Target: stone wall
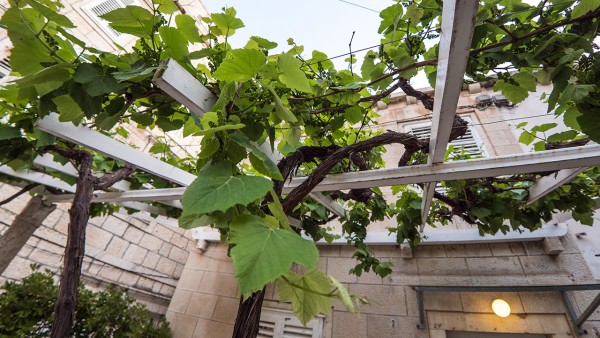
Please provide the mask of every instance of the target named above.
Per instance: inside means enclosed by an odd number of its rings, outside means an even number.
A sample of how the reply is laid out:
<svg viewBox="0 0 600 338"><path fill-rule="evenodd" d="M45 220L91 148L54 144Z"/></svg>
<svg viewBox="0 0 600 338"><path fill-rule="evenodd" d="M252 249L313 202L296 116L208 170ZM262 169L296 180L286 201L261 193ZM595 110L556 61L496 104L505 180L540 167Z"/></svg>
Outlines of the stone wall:
<svg viewBox="0 0 600 338"><path fill-rule="evenodd" d="M566 285L596 283L577 247L574 236L569 235L559 240L565 251L553 257L545 253L542 241L532 242L423 246L414 250L412 258L403 257L398 246L377 246L372 248L376 256L394 263L392 274L383 279L370 272L359 277L347 273L357 263L352 257L353 250L345 246L319 246L321 256L318 266L325 272L342 282L351 293L366 296L371 304L360 306L360 315L349 313L340 302L335 301L332 311L325 320L323 337L389 338L396 337L442 337L442 331L455 330L498 332L557 334L553 337L569 337L573 334L562 295L558 292L506 292L502 293L432 292L425 293L424 304L427 320L427 329L418 329L419 317L417 295L412 286L422 285L455 286ZM226 245L210 243L205 252L191 252L168 310L167 315L177 337L223 337L231 336L239 299L238 289ZM576 291L569 294L579 314L585 309L597 292ZM491 301L496 298L505 299L511 306L513 315L507 318L496 317L491 310ZM267 291L263 308L288 309L290 305L279 303L275 288L270 284ZM600 315L597 311L583 327L590 333L581 337L598 337L594 334L600 327Z"/></svg>
<svg viewBox="0 0 600 338"><path fill-rule="evenodd" d="M190 251L194 250L195 244L188 232L175 226L143 221L124 214L116 214L112 216L93 217L89 220L86 239L86 255L84 259L82 281L91 288L103 288L109 285L117 285L128 289L131 295L149 306L150 310L157 314L164 314L180 277ZM30 264L36 263L59 274L62 267L62 257L66 243L69 218L68 212L69 204L63 203L47 217L43 224L32 236L0 278L0 284L7 280L20 280L31 273ZM15 217L25 205L30 197L25 193L18 198L0 207L0 236L10 226ZM12 195L21 188L5 184L0 184L0 200Z"/></svg>

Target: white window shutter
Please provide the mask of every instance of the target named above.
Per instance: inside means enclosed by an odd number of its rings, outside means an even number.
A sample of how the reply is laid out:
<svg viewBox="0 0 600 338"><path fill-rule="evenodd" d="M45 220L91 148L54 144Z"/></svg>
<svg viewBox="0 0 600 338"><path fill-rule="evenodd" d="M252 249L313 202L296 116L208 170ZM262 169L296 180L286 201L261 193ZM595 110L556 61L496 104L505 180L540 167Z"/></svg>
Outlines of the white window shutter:
<svg viewBox="0 0 600 338"><path fill-rule="evenodd" d="M476 130L471 127L471 121L469 117L461 117L469 123L467 131L463 136L448 143L456 148L463 148L473 157L486 157L488 156L484 146ZM430 137L431 133L431 121L426 123L423 123L405 126L405 130L421 139L426 139Z"/></svg>
<svg viewBox="0 0 600 338"><path fill-rule="evenodd" d="M311 321L304 327L300 322L291 312L280 310L264 308L261 315L259 331L258 337L263 338L321 338L323 331L323 318L317 318Z"/></svg>
<svg viewBox="0 0 600 338"><path fill-rule="evenodd" d="M103 20L100 16L119 8L123 8L132 5L143 7L143 5L137 0L95 0L86 4L81 7L84 12L110 37L114 40L117 41L121 40L125 34L119 33L110 27L107 21Z"/></svg>

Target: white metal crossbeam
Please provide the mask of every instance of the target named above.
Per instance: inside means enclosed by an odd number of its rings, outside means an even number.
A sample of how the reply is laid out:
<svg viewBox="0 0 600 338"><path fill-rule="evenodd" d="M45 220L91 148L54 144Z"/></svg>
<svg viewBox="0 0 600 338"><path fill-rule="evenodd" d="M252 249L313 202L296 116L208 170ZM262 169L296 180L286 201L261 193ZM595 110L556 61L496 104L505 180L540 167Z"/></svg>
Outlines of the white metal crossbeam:
<svg viewBox="0 0 600 338"><path fill-rule="evenodd" d="M25 180L41 184L42 185L62 190L69 192L74 193L76 189L74 185L71 185L59 179L43 173L31 170L16 171L9 167L5 165L0 167L0 173Z"/></svg>
<svg viewBox="0 0 600 338"><path fill-rule="evenodd" d="M36 127L50 134L94 150L143 170L172 182L185 186L189 185L195 180L196 176L183 170L171 165L98 132L92 130L83 126L76 126L71 123L60 122L58 118L58 114L50 114L37 121Z"/></svg>
<svg viewBox="0 0 600 338"><path fill-rule="evenodd" d="M422 165L337 174L328 175L313 191L334 191L348 189L357 189L406 184L414 184L439 181L489 177L558 170L588 166L600 165L600 145L591 145L575 148L569 148L486 158L445 162L431 166ZM284 193L288 193L306 180L306 178L294 178L284 186Z"/></svg>
<svg viewBox="0 0 600 338"><path fill-rule="evenodd" d="M456 109L462 86L475 24L478 5L478 1L466 0L444 0L443 7L436 79L433 114L428 163L430 165L443 162L454 119ZM425 185L421 208L422 222L421 232L426 222L431 205L435 188L437 182L432 182Z"/></svg>
<svg viewBox="0 0 600 338"><path fill-rule="evenodd" d="M446 162L431 166L421 165L328 175L313 191L319 192L369 188L396 185L415 184L440 181L492 177L547 171L552 171L589 166L600 165L600 145L591 145L575 148L569 148L496 157ZM186 188L178 188L128 191L124 192L97 193L95 197L106 201L181 199ZM307 178L295 178L284 186L283 193L288 193L302 183Z"/></svg>
<svg viewBox="0 0 600 338"><path fill-rule="evenodd" d="M533 203L562 185L572 180L578 175L587 169L587 167L581 167L579 168L563 169L554 174L546 176L538 180L534 185L529 188L529 193L528 198L527 205Z"/></svg>
<svg viewBox="0 0 600 338"><path fill-rule="evenodd" d="M420 245L439 245L479 243L494 243L532 241L540 240L549 237L564 237L567 233L568 229L565 224L560 223L558 224L544 224L541 229L530 231L526 229L519 231L511 230L505 234L499 233L493 235L489 234L481 236L478 229L446 229L442 231L436 230L425 230L422 234L424 237ZM368 245L397 245L396 237L388 232L369 232L363 242ZM193 229L192 233L193 239L216 242L221 240L219 232L213 231L206 231L199 229ZM318 245L347 245L348 241L344 238L340 238L328 243L323 240L317 242ZM342 235L340 232L334 235ZM308 235L303 237L309 239Z"/></svg>

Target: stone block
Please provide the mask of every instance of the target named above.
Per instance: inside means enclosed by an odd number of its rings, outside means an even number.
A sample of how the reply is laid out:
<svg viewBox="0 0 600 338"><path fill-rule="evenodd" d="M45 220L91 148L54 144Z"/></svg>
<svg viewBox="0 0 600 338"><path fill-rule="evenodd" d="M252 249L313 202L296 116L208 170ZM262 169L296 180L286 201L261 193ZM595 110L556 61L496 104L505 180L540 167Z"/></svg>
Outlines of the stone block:
<svg viewBox="0 0 600 338"><path fill-rule="evenodd" d="M557 255L564 251L564 248L559 238L557 237L546 237L542 242L543 247L546 254L551 255Z"/></svg>
<svg viewBox="0 0 600 338"><path fill-rule="evenodd" d="M177 247L173 247L170 252L169 257L171 259L180 263L185 263L187 259L188 256L188 252Z"/></svg>
<svg viewBox="0 0 600 338"><path fill-rule="evenodd" d="M217 337L231 337L233 333L233 325L203 319L199 319L195 329L193 336L194 338Z"/></svg>
<svg viewBox="0 0 600 338"><path fill-rule="evenodd" d="M193 292L181 289L176 289L170 302L168 311L171 311L183 314L185 314Z"/></svg>
<svg viewBox="0 0 600 338"><path fill-rule="evenodd" d="M123 256L123 259L135 264L141 265L145 258L148 252L149 251L145 249L131 243Z"/></svg>
<svg viewBox="0 0 600 338"><path fill-rule="evenodd" d="M525 293L520 293L521 302L523 306L523 312L528 313L566 313L566 309L564 301L561 294L557 293L539 292L529 292ZM511 302L504 298L498 297L508 301L512 311L513 306Z"/></svg>
<svg viewBox="0 0 600 338"><path fill-rule="evenodd" d="M145 233L139 243L139 245L149 250L150 251L158 253L163 243L163 240L151 234Z"/></svg>
<svg viewBox="0 0 600 338"><path fill-rule="evenodd" d="M131 242L129 242L118 237L114 236L108 245L106 252L118 257L122 257L125 253L130 243Z"/></svg>
<svg viewBox="0 0 600 338"><path fill-rule="evenodd" d="M106 220L109 217L107 216L98 216L91 218L90 218L87 223L98 227L102 227L102 225Z"/></svg>
<svg viewBox="0 0 600 338"><path fill-rule="evenodd" d="M170 243L177 247L184 248L188 245L187 244L188 239L179 234L174 233L171 238L170 241Z"/></svg>
<svg viewBox="0 0 600 338"><path fill-rule="evenodd" d="M239 287L234 275L209 271L205 271L205 272L202 278L201 286L199 291L205 293L218 295L223 296L234 297L237 295Z"/></svg>
<svg viewBox="0 0 600 338"><path fill-rule="evenodd" d="M176 262L166 258L162 257L160 257L160 258L157 265L156 266L156 270L160 272L168 275L172 275L174 272L177 264Z"/></svg>
<svg viewBox="0 0 600 338"><path fill-rule="evenodd" d="M154 252L149 251L146 256L142 264L145 267L147 267L151 269L155 269L161 257L160 255Z"/></svg>
<svg viewBox="0 0 600 338"><path fill-rule="evenodd" d="M132 243L137 244L139 243L142 238L145 232L133 226L129 226L131 227L128 227L123 237L123 238Z"/></svg>
<svg viewBox="0 0 600 338"><path fill-rule="evenodd" d="M86 245L92 246L99 249L104 250L107 246L111 239L113 235L111 233L89 223L86 232Z"/></svg>
<svg viewBox="0 0 600 338"><path fill-rule="evenodd" d="M165 318L169 321L173 336L179 338L189 338L193 337L196 327L198 320L198 318L191 316L185 315L171 311L168 311ZM211 337L211 335L207 335L206 337Z"/></svg>
<svg viewBox="0 0 600 338"><path fill-rule="evenodd" d="M400 256L405 259L412 259L413 257L413 252L412 248L409 244L405 243L404 243L400 245Z"/></svg>
<svg viewBox="0 0 600 338"><path fill-rule="evenodd" d="M519 260L518 257L484 257L482 258L466 258L467 265L470 271L471 275L523 275L524 273Z"/></svg>
<svg viewBox="0 0 600 338"><path fill-rule="evenodd" d="M64 213L63 211L57 208L47 216L44 220L42 224L47 227L52 228L57 224L63 215Z"/></svg>
<svg viewBox="0 0 600 338"><path fill-rule="evenodd" d="M188 257L186 264L186 268L190 269L208 271L217 271L220 263L220 257L213 257L211 252L209 257L209 253L207 250L207 255L199 252L191 252Z"/></svg>
<svg viewBox="0 0 600 338"><path fill-rule="evenodd" d="M123 270L106 265L107 266L102 267L102 268L97 276L104 280L108 280L113 282L117 282L121 276L123 272Z"/></svg>
<svg viewBox="0 0 600 338"><path fill-rule="evenodd" d="M161 256L168 257L173 247L173 245L167 242L163 242L163 243L160 250L159 249L159 253Z"/></svg>
<svg viewBox="0 0 600 338"><path fill-rule="evenodd" d="M234 324L238 309L239 303L239 298L233 298L220 296L217 301L212 318L213 320L230 324Z"/></svg>
<svg viewBox="0 0 600 338"><path fill-rule="evenodd" d="M357 283L357 276L349 274L350 269L354 268L357 263L355 259L345 258L327 257L327 274L332 276L341 282L346 283Z"/></svg>
<svg viewBox="0 0 600 338"><path fill-rule="evenodd" d="M2 274L2 277L12 280L20 280L26 277L32 273L32 271L30 267L31 261L22 258L17 256L13 259L9 265Z"/></svg>
<svg viewBox="0 0 600 338"><path fill-rule="evenodd" d="M128 286L132 286L136 284L140 277L136 274L125 271L123 271L123 272L119 278L118 282L123 285Z"/></svg>
<svg viewBox="0 0 600 338"><path fill-rule="evenodd" d="M208 319L212 318L219 297L215 295L193 292L190 297L190 301L187 307L186 313L192 316L202 318Z"/></svg>
<svg viewBox="0 0 600 338"><path fill-rule="evenodd" d="M370 305L361 306L361 313L370 313L390 315L407 315L404 286L372 285L351 284L349 288L350 293L356 294L367 297L370 302Z"/></svg>
<svg viewBox="0 0 600 338"><path fill-rule="evenodd" d="M172 275L173 277L174 278L179 279L181 275L185 266L184 264L176 263L176 267Z"/></svg>
<svg viewBox="0 0 600 338"><path fill-rule="evenodd" d="M417 258L418 269L421 276L426 275L442 275L446 276L457 275L469 275L469 271L466 262L465 258Z"/></svg>
<svg viewBox="0 0 600 338"><path fill-rule="evenodd" d="M172 229L168 227L164 226L160 224L157 224L151 233L155 236L162 239L164 241L169 242L171 239L174 233Z"/></svg>
<svg viewBox="0 0 600 338"><path fill-rule="evenodd" d="M445 249L444 246L440 245L424 245L417 247L413 252L413 256L417 258L421 258L442 257L446 257Z"/></svg>
<svg viewBox="0 0 600 338"><path fill-rule="evenodd" d="M169 285L163 284L160 290L160 294L168 297L171 298L174 293L176 290L177 289Z"/></svg>
<svg viewBox="0 0 600 338"><path fill-rule="evenodd" d="M424 308L427 310L452 311L462 311L462 305L459 293L453 292L425 292L423 300L424 300Z"/></svg>
<svg viewBox="0 0 600 338"><path fill-rule="evenodd" d="M430 338L426 330L417 329L418 317L409 317L389 316L369 314L367 317L367 324L368 329L366 337L371 338L396 338L400 337L423 338Z"/></svg>
<svg viewBox="0 0 600 338"><path fill-rule="evenodd" d="M332 322L333 329L332 332L332 337L334 338L367 337L367 316L363 315L359 316L348 312L333 311Z"/></svg>
<svg viewBox="0 0 600 338"><path fill-rule="evenodd" d="M320 246L318 247L320 256L323 257L338 257L340 254L340 246L338 245L330 245L328 246Z"/></svg>
<svg viewBox="0 0 600 338"><path fill-rule="evenodd" d="M41 265L43 267L47 267L51 269L61 267L62 254L54 253L43 250L38 249L34 249L30 254L28 258L30 260ZM26 264L27 269L29 270L29 264ZM12 264L10 265L14 264L14 259Z"/></svg>
<svg viewBox="0 0 600 338"><path fill-rule="evenodd" d="M118 218L113 216L114 217L110 217L104 222L103 227L104 229L109 231L118 236L123 236L129 225L130 224Z"/></svg>

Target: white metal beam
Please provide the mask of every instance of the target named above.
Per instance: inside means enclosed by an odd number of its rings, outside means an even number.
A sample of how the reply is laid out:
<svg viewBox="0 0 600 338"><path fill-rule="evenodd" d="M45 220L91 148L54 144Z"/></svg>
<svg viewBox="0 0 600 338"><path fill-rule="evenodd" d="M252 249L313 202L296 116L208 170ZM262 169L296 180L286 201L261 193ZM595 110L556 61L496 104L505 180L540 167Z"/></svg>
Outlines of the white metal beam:
<svg viewBox="0 0 600 338"><path fill-rule="evenodd" d="M114 202L137 201L169 201L181 199L187 187L180 187L178 188L152 189L142 190L131 190L119 192L95 192L92 201L97 202ZM72 200L74 196L69 194L49 196L46 199L51 202L63 202Z"/></svg>
<svg viewBox="0 0 600 338"><path fill-rule="evenodd" d="M528 205L536 201L554 190L564 184L572 180L578 175L587 169L587 167L582 167L578 168L566 169L561 170L554 174L543 177L539 180L532 186L529 189L529 194L527 204Z"/></svg>
<svg viewBox="0 0 600 338"><path fill-rule="evenodd" d="M524 229L521 231L510 231L505 234L499 233L493 235L487 234L483 236L480 235L478 229L455 229L433 230L425 230L422 234L424 237L420 245L440 245L463 244L497 243L510 242L533 241L543 239L547 237L562 237L566 235L568 229L565 224L544 224L541 229L531 231ZM397 245L396 236L387 232L368 232L364 242L368 245ZM213 241L220 241L220 234L215 231L205 231L198 229L193 229L192 234L193 238L198 240ZM348 241L344 238L334 239L332 243L328 243L323 240L316 243L319 245L347 245Z"/></svg>
<svg viewBox="0 0 600 338"><path fill-rule="evenodd" d="M75 192L75 185L70 185L63 181L59 179L46 174L35 171L30 170L16 171L9 167L5 165L0 167L0 173L36 183L50 187L62 190L73 193Z"/></svg>
<svg viewBox="0 0 600 338"><path fill-rule="evenodd" d="M74 177L78 177L78 172L76 168L70 163L63 164L56 162L51 154L46 153L42 156L38 156L33 160L34 165L40 166L56 170L70 176ZM117 182L111 186L114 190L121 191L127 191L131 189L131 183L125 180L122 180ZM174 200L170 201L161 201L160 203L171 206L177 208L182 209L182 205L180 201ZM61 201L72 200L73 195L61 197ZM131 207L132 209L136 209L142 211L146 211L135 207ZM157 208L153 209L157 209L151 213L158 214L156 210L161 210ZM153 187L145 185L146 190Z"/></svg>
<svg viewBox="0 0 600 338"><path fill-rule="evenodd" d="M182 66L173 59L167 59L162 61L152 80L156 85L166 93L185 106L191 111L201 117L204 113L210 111L217 101L217 97L213 94Z"/></svg>
<svg viewBox="0 0 600 338"><path fill-rule="evenodd" d="M329 175L312 191L334 191L348 189L357 189L406 184L413 184L440 181L489 177L559 170L579 167L600 165L600 145L590 145L576 148L569 148L485 158L445 162L431 166L421 165L396 168L391 168ZM306 178L294 178L284 186L284 193L288 193L306 180Z"/></svg>
<svg viewBox="0 0 600 338"><path fill-rule="evenodd" d="M478 1L466 0L444 0L442 17L434 99L433 115L429 151L428 164L431 165L443 162L448 142L452 128L464 77L474 28L478 5ZM425 183L421 209L422 219L421 232L426 222L432 200L435 187L437 182Z"/></svg>
<svg viewBox="0 0 600 338"><path fill-rule="evenodd" d="M330 197L323 194L319 192L313 192L309 195L316 201L321 204L337 216L342 217L346 216L346 210L337 202Z"/></svg>
<svg viewBox="0 0 600 338"><path fill-rule="evenodd" d="M142 170L155 175L184 186L190 185L197 176L171 165L100 133L92 130L83 126L76 126L71 123L65 122L60 122L57 114L50 114L37 121L36 127L44 131L53 135L99 152L111 157L129 164Z"/></svg>
<svg viewBox="0 0 600 338"><path fill-rule="evenodd" d="M446 162L431 166L425 165L383 169L329 175L312 191L334 191L350 189L359 189L394 185L415 184L438 181L493 177L538 172L551 171L588 166L600 165L600 145L591 145L575 148L569 148L488 158ZM146 200L172 200L181 199L186 188L153 189L121 192L95 193L96 197L105 201ZM283 193L288 193L307 179L305 178L295 178L284 186Z"/></svg>

